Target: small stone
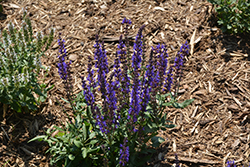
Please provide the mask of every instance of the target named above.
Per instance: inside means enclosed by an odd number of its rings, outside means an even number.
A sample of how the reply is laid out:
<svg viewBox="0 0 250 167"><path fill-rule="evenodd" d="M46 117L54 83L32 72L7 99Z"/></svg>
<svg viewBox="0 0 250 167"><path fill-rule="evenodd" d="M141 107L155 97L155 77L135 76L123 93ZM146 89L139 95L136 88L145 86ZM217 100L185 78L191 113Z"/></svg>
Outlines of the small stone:
<svg viewBox="0 0 250 167"><path fill-rule="evenodd" d="M69 54L69 59L73 61L77 60L79 56L76 54L71 54L70 56Z"/></svg>

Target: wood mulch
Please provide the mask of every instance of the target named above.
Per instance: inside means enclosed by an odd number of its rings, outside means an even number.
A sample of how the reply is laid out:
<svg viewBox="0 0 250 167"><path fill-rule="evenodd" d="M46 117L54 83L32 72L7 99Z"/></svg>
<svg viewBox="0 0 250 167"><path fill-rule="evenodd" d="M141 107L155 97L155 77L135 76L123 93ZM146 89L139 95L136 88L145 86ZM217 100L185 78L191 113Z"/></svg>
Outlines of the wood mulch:
<svg viewBox="0 0 250 167"><path fill-rule="evenodd" d="M58 33L61 32L64 39L69 58L72 62L72 68L74 79L74 93L82 90L80 76L86 74L87 59L88 55L93 56L95 34L99 33L102 40L104 40L109 62L113 63L117 43L122 30L121 22L124 17L131 19L133 25L129 32L133 40L139 28L145 23L146 27L144 34L147 46L154 46L159 43L166 43L172 61L181 45L187 40L191 47L191 53L186 59L184 74L181 84L179 101L192 98L196 99L191 105L184 109L167 108L168 117L177 127L164 131L160 131L160 135L166 139L153 159L152 166L159 167L174 165L175 153L177 153L181 166L221 166L225 167L226 160L234 160L238 166L248 166L250 150L249 146L250 138L250 64L249 36L236 36L223 34L216 24L214 10L211 4L204 0L172 0L168 1L160 0L48 0L3 0L4 15L0 16L1 22L0 29L4 29L11 20L19 28L24 7L28 12L35 32L40 31L47 35L51 27L56 28L56 36L51 48L46 53L47 57L42 59L44 65L52 67L45 82L55 87L49 92L47 101L40 107L40 111L36 114L28 115L18 115L8 112L5 118L1 118L0 139L0 166L49 166L49 155L44 153L48 148L47 143L26 142L37 135L43 134L46 129L56 125L60 125L60 122L66 122L67 118L55 99L65 97L63 86L58 74L56 64L58 60L58 47L57 43ZM64 104L65 109L70 111L69 105ZM0 115L4 112L1 106Z"/></svg>

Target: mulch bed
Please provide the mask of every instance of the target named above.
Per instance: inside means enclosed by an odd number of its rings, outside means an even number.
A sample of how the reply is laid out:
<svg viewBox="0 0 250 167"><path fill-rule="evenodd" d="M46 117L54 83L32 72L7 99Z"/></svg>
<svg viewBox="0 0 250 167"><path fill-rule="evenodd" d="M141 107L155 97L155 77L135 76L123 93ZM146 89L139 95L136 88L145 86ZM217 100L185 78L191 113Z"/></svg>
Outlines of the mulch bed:
<svg viewBox="0 0 250 167"><path fill-rule="evenodd" d="M186 59L184 74L181 84L179 101L192 98L196 99L191 105L184 109L167 108L168 117L177 127L164 131L160 131L160 135L166 139L154 159L152 165L158 167L171 166L174 162L176 152L182 166L225 166L226 160L235 160L238 166L248 166L250 150L249 146L250 140L250 59L249 36L236 36L223 34L216 24L214 10L211 4L204 0L173 0L169 1L157 0L60 0L9 0L3 2L4 13L1 17L1 30L7 27L8 22L12 21L16 27L20 26L24 7L28 11L35 32L40 31L47 35L51 27L56 28L56 36L51 48L46 53L47 57L42 58L43 65L52 67L45 82L55 87L49 92L47 101L41 106L39 112L29 115L21 115L8 112L5 118L1 118L0 139L0 166L49 166L49 155L44 153L48 148L47 144L38 142L26 143L36 135L43 134L46 129L68 120L55 98L65 97L63 86L58 74L56 64L58 60L58 47L57 40L59 31L67 42L65 43L69 58L72 62L72 68L74 79L74 93L82 91L80 76L86 73L88 55L93 56L93 47L95 36L97 32L105 43L109 61L112 65L114 59L117 43L122 30L121 23L124 16L131 20L133 25L130 31L131 41L135 38L138 29L145 23L146 27L144 34L147 46L154 46L159 43L166 43L170 58L173 59L181 45L187 40L191 46L191 53ZM70 111L70 107L62 102L66 110ZM0 107L0 116L4 111Z"/></svg>

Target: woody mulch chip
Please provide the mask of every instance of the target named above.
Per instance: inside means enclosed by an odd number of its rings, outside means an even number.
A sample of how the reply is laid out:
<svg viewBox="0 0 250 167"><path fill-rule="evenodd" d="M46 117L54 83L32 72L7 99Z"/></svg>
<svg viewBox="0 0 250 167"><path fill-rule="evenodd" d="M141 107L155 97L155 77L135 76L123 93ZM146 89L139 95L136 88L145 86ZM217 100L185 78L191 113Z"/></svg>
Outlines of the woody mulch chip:
<svg viewBox="0 0 250 167"><path fill-rule="evenodd" d="M182 44L187 40L191 48L191 54L186 58L184 73L180 88L179 101L194 98L195 102L183 109L167 108L168 119L178 126L174 128L159 132L166 140L157 151L150 166L159 167L174 165L175 153L177 153L181 166L221 166L225 167L227 160L235 160L236 164L248 166L250 150L249 146L250 140L250 61L249 35L238 36L223 34L216 24L216 15L211 4L204 0L174 0L168 1L158 0L45 0L4 0L3 5L3 14L1 14L1 30L5 29L10 21L18 28L22 20L23 9L26 9L31 20L35 32L41 31L46 35L52 27L56 29L54 42L42 61L44 65L51 68L48 76L45 81L50 86L55 85L48 95L48 99L40 108L38 114L28 115L19 115L8 112L5 118L1 118L0 139L0 166L49 166L50 157L45 153L48 148L47 144L42 142L26 143L37 135L43 134L45 130L68 120L62 109L56 100L65 97L62 81L59 77L56 65L58 61L58 46L57 42L58 32L62 32L62 38L66 40L65 44L69 58L72 62L72 68L74 79L74 93L82 91L80 75L86 75L87 59L88 55L93 56L93 46L96 33L104 41L108 56L109 63L113 63L117 44L122 31L121 23L124 17L131 19L133 25L129 32L130 41L133 41L139 28L144 24L146 28L143 32L149 51L150 47L160 43L166 43L171 62ZM70 111L70 107L62 102L65 110ZM0 113L4 112L0 107Z"/></svg>

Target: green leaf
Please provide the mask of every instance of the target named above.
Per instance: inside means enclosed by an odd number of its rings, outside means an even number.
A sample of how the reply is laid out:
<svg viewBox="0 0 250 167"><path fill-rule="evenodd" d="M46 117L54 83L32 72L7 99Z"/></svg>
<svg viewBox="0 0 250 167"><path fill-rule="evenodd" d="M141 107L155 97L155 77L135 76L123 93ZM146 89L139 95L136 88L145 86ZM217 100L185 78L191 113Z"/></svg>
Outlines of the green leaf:
<svg viewBox="0 0 250 167"><path fill-rule="evenodd" d="M83 158L85 159L87 157L87 153L88 153L86 148L83 148L82 155Z"/></svg>
<svg viewBox="0 0 250 167"><path fill-rule="evenodd" d="M160 122L164 124L165 124L166 118L167 118L167 114L166 113L161 117L160 121L161 120Z"/></svg>
<svg viewBox="0 0 250 167"><path fill-rule="evenodd" d="M55 137L58 136L62 137L65 133L60 131L55 135Z"/></svg>
<svg viewBox="0 0 250 167"><path fill-rule="evenodd" d="M62 141L64 143L68 143L69 141L70 140L64 137L58 136L57 135L57 139ZM52 138L51 137L51 139L52 139Z"/></svg>
<svg viewBox="0 0 250 167"><path fill-rule="evenodd" d="M169 93L163 94L162 93L161 98L166 98L166 97L171 95L170 91Z"/></svg>
<svg viewBox="0 0 250 167"><path fill-rule="evenodd" d="M79 148L80 148L84 145L80 142L82 141L74 140L73 139L74 144Z"/></svg>
<svg viewBox="0 0 250 167"><path fill-rule="evenodd" d="M75 158L75 156L71 154L68 156L69 159L73 161Z"/></svg>
<svg viewBox="0 0 250 167"><path fill-rule="evenodd" d="M230 5L236 3L236 0L230 0L229 3L230 1Z"/></svg>
<svg viewBox="0 0 250 167"><path fill-rule="evenodd" d="M232 26L228 24L227 25L227 29L232 29Z"/></svg>
<svg viewBox="0 0 250 167"><path fill-rule="evenodd" d="M54 126L54 128L60 131L65 131L63 129L57 126Z"/></svg>
<svg viewBox="0 0 250 167"><path fill-rule="evenodd" d="M151 125L147 124L144 128L144 132L147 133L152 133L156 130L154 128L153 129Z"/></svg>
<svg viewBox="0 0 250 167"><path fill-rule="evenodd" d="M79 113L76 117L75 124L77 128L81 122L81 118Z"/></svg>
<svg viewBox="0 0 250 167"><path fill-rule="evenodd" d="M21 113L21 108L22 108L20 104L21 103L16 102L12 102L14 103L10 104L11 108L19 113Z"/></svg>
<svg viewBox="0 0 250 167"><path fill-rule="evenodd" d="M29 104L27 105L29 109L34 111L37 110L37 106L33 104Z"/></svg>
<svg viewBox="0 0 250 167"><path fill-rule="evenodd" d="M93 133L90 133L89 138L90 139L94 138L96 136L95 132L91 132Z"/></svg>
<svg viewBox="0 0 250 167"><path fill-rule="evenodd" d="M44 95L40 89L38 88L37 88L33 91L40 96L44 96Z"/></svg>
<svg viewBox="0 0 250 167"><path fill-rule="evenodd" d="M67 103L69 103L69 101L63 98L60 98Z"/></svg>
<svg viewBox="0 0 250 167"><path fill-rule="evenodd" d="M46 92L50 90L54 87L54 84L52 85L44 90L46 90Z"/></svg>
<svg viewBox="0 0 250 167"><path fill-rule="evenodd" d="M173 128L177 126L178 125L172 124L166 124L165 127L168 128Z"/></svg>
<svg viewBox="0 0 250 167"><path fill-rule="evenodd" d="M151 138L152 143L152 147L156 147L154 148L159 147L160 144L166 140L164 139L163 138L158 136L155 136Z"/></svg>
<svg viewBox="0 0 250 167"><path fill-rule="evenodd" d="M86 126L87 125L83 124L82 131L84 136L84 140L88 139L87 138L87 131Z"/></svg>
<svg viewBox="0 0 250 167"><path fill-rule="evenodd" d="M178 102L173 103L173 107L178 108L185 108L186 107L194 101L194 99L187 99L189 100L185 100L185 101L181 103L176 103Z"/></svg>
<svg viewBox="0 0 250 167"><path fill-rule="evenodd" d="M173 103L171 102L166 102L168 103L164 103L161 105L166 106L172 106Z"/></svg>
<svg viewBox="0 0 250 167"><path fill-rule="evenodd" d="M46 135L40 135L42 136L37 136L34 138L28 141L28 143L29 143L36 140L41 141L47 137Z"/></svg>
<svg viewBox="0 0 250 167"><path fill-rule="evenodd" d="M88 150L88 153L97 152L100 150L100 147L98 146L99 147L95 147Z"/></svg>
<svg viewBox="0 0 250 167"><path fill-rule="evenodd" d="M94 145L94 144L98 143L99 140L92 140L91 139L90 144Z"/></svg>
<svg viewBox="0 0 250 167"><path fill-rule="evenodd" d="M173 128L177 126L178 125L173 124L173 122L168 120L165 122L169 122L171 124L165 124L165 127L168 128Z"/></svg>
<svg viewBox="0 0 250 167"><path fill-rule="evenodd" d="M39 102L45 102L47 97L48 96L39 96L37 100Z"/></svg>

